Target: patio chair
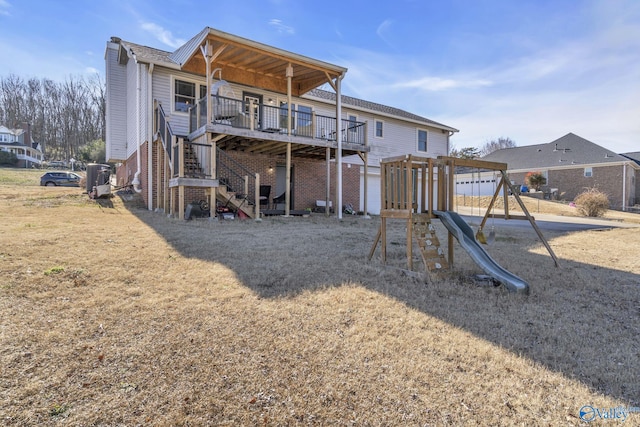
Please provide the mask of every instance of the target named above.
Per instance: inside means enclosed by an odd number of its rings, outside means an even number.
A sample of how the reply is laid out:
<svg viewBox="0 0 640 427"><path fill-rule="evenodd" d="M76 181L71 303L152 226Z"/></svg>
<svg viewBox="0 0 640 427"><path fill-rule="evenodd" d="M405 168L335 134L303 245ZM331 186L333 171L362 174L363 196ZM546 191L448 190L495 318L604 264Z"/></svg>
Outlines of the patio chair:
<svg viewBox="0 0 640 427"><path fill-rule="evenodd" d="M271 187L271 185L260 185L259 194L259 199L260 207L266 206L266 209L269 209L270 205L270 200L269 202Z"/></svg>

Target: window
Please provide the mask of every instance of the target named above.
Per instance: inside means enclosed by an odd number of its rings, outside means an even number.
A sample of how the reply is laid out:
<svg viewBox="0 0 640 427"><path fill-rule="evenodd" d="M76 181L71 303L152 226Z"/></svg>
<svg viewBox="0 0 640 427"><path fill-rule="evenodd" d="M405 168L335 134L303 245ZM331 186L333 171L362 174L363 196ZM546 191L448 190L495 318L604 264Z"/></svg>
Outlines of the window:
<svg viewBox="0 0 640 427"><path fill-rule="evenodd" d="M178 80L176 78L175 83L175 99L174 110L180 112L187 112L190 107L195 104L196 100L196 85L195 83Z"/></svg>
<svg viewBox="0 0 640 427"><path fill-rule="evenodd" d="M383 122L381 121L376 120L375 123L375 136L379 138L382 138L383 136Z"/></svg>
<svg viewBox="0 0 640 427"><path fill-rule="evenodd" d="M584 177L592 177L593 172L591 167L586 167L588 168L584 168Z"/></svg>
<svg viewBox="0 0 640 427"><path fill-rule="evenodd" d="M299 128L311 125L312 121L312 109L310 106L298 105L297 114L297 127Z"/></svg>
<svg viewBox="0 0 640 427"><path fill-rule="evenodd" d="M292 129L299 129L308 126L312 125L312 107L303 105L291 104L292 118ZM280 126L283 130L287 128L288 106L286 102L280 102Z"/></svg>
<svg viewBox="0 0 640 427"><path fill-rule="evenodd" d="M419 128L418 133L418 138L417 151L423 152L427 152L427 142L428 138L427 131L425 130L420 130Z"/></svg>

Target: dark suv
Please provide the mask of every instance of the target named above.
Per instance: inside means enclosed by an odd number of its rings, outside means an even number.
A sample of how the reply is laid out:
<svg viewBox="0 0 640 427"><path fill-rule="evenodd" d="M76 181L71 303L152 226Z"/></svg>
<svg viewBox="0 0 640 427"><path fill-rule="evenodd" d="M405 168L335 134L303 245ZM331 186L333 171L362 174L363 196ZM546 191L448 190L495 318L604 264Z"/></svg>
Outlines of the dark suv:
<svg viewBox="0 0 640 427"><path fill-rule="evenodd" d="M79 187L81 176L77 174L72 172L62 171L51 171L44 174L40 179L40 186L75 186Z"/></svg>

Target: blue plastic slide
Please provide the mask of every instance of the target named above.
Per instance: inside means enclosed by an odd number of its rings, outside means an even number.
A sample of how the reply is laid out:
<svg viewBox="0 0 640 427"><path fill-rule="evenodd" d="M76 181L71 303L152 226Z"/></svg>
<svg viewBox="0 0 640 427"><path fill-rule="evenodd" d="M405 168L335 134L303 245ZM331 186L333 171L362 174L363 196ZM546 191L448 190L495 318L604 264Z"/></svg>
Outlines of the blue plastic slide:
<svg viewBox="0 0 640 427"><path fill-rule="evenodd" d="M529 294L529 287L528 283L505 269L495 262L484 249L475 238L474 233L470 226L457 213L449 211L434 211L434 214L440 219L443 224L469 254L476 264L481 267L484 272L505 286L509 291Z"/></svg>

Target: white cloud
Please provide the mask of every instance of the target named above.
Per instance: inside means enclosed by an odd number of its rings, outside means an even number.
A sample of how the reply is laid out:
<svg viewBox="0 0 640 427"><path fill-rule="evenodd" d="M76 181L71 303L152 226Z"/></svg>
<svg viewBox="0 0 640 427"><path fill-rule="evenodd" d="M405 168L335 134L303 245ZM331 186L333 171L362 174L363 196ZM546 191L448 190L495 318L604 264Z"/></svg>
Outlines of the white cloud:
<svg viewBox="0 0 640 427"><path fill-rule="evenodd" d="M386 20L385 20L377 27L376 32L379 38L383 40L387 45L391 46L391 44L386 36L391 27L393 23L394 22L388 19Z"/></svg>
<svg viewBox="0 0 640 427"><path fill-rule="evenodd" d="M396 83L392 85L393 88L404 89L419 89L425 91L440 91L452 89L484 87L493 85L491 81L484 79L463 79L432 77L424 77L419 79Z"/></svg>
<svg viewBox="0 0 640 427"><path fill-rule="evenodd" d="M278 33L285 34L294 35L296 30L292 27L285 25L281 20L277 19L272 19L269 21L269 25L275 28Z"/></svg>
<svg viewBox="0 0 640 427"><path fill-rule="evenodd" d="M158 25L154 23L148 22L141 23L141 28L155 36L159 41L173 48L177 48L185 44L187 42L183 39L177 38L173 36L171 32Z"/></svg>

